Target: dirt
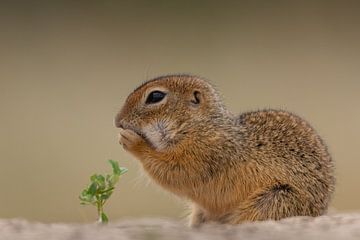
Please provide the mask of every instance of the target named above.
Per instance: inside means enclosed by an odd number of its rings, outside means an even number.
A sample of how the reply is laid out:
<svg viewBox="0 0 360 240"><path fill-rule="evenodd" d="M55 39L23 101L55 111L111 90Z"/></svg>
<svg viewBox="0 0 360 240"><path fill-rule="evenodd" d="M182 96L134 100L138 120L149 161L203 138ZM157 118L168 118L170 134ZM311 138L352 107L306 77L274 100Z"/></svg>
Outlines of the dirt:
<svg viewBox="0 0 360 240"><path fill-rule="evenodd" d="M114 239L120 240L135 239L151 240L160 239L162 240L195 239L213 240L218 239L246 239L250 240L275 239L312 239L317 240L324 239L328 240L337 239L344 239L349 240L356 239L360 239L360 213L349 213L347 214L339 214L314 218L308 217L297 217L286 219L279 221L270 221L247 223L236 226L209 224L197 229L191 229L183 222L167 219L144 219L126 220L110 223L106 225L92 224L77 224L57 223L49 224L34 222L18 219L0 219L0 240L24 240L33 239L39 240L43 239L50 240L72 240L95 239L107 240Z"/></svg>

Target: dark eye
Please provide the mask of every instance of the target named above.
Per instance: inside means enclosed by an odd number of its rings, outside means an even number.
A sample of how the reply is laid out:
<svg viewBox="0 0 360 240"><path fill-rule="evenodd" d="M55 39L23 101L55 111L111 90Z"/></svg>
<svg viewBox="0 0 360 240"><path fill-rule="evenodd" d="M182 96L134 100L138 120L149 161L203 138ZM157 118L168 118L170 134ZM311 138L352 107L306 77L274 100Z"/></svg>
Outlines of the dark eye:
<svg viewBox="0 0 360 240"><path fill-rule="evenodd" d="M151 104L159 102L166 96L166 93L159 91L155 91L151 92L148 96L146 100L146 104Z"/></svg>

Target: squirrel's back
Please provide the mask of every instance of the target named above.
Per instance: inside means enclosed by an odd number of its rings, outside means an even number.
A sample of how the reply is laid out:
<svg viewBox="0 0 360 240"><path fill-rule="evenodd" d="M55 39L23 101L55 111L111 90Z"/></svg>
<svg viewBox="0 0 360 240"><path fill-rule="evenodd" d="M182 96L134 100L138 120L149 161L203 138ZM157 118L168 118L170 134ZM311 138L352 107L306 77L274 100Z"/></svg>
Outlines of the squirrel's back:
<svg viewBox="0 0 360 240"><path fill-rule="evenodd" d="M318 215L322 214L326 211L335 183L333 162L325 144L314 129L303 119L296 115L286 111L276 110L261 110L263 111L247 112L240 115L234 120L239 129L242 140L241 143L242 150L246 152L248 161L257 166L262 175L267 174L271 180L285 186L287 191L296 191L301 192L304 204L311 203L308 210L313 212L312 215Z"/></svg>

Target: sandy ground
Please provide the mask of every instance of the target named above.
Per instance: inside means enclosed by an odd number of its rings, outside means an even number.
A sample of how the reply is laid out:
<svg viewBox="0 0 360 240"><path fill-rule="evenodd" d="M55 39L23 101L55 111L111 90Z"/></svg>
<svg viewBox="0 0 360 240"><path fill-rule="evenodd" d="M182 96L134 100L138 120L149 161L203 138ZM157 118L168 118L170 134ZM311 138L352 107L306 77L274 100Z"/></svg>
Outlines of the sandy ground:
<svg viewBox="0 0 360 240"><path fill-rule="evenodd" d="M237 226L214 225L212 224L206 225L198 229L192 229L188 227L182 222L165 219L143 219L114 222L104 226L96 224L65 224L61 223L51 224L45 224L16 219L0 219L0 240L44 239L49 240L56 240L109 239L125 240L130 239L141 239L148 240L163 239L161 240L196 239L212 240L219 239L255 239L259 240L266 239L325 239L329 240L334 239L348 240L355 239L360 240L360 213L353 213L351 214L339 214L314 218L306 217L298 217L286 219L279 221L272 221L248 223Z"/></svg>

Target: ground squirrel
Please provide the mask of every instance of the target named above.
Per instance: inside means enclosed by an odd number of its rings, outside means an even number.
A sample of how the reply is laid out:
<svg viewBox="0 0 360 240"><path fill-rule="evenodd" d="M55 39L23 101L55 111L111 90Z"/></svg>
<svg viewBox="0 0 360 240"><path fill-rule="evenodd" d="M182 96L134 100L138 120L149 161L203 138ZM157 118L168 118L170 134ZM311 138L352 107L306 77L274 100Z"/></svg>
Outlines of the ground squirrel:
<svg viewBox="0 0 360 240"><path fill-rule="evenodd" d="M139 159L144 169L153 180L164 188L183 198L190 200L193 206L190 223L193 227L209 221L221 223L237 224L242 222L272 219L276 220L293 216L318 216L326 212L335 183L333 163L325 145L313 128L305 121L299 117L286 111L270 110L249 112L236 116L232 115L223 104L218 93L209 82L197 76L185 75L170 75L159 77L146 82L134 90L128 97L123 107L115 118L115 124L120 130L119 141L125 149Z"/></svg>

